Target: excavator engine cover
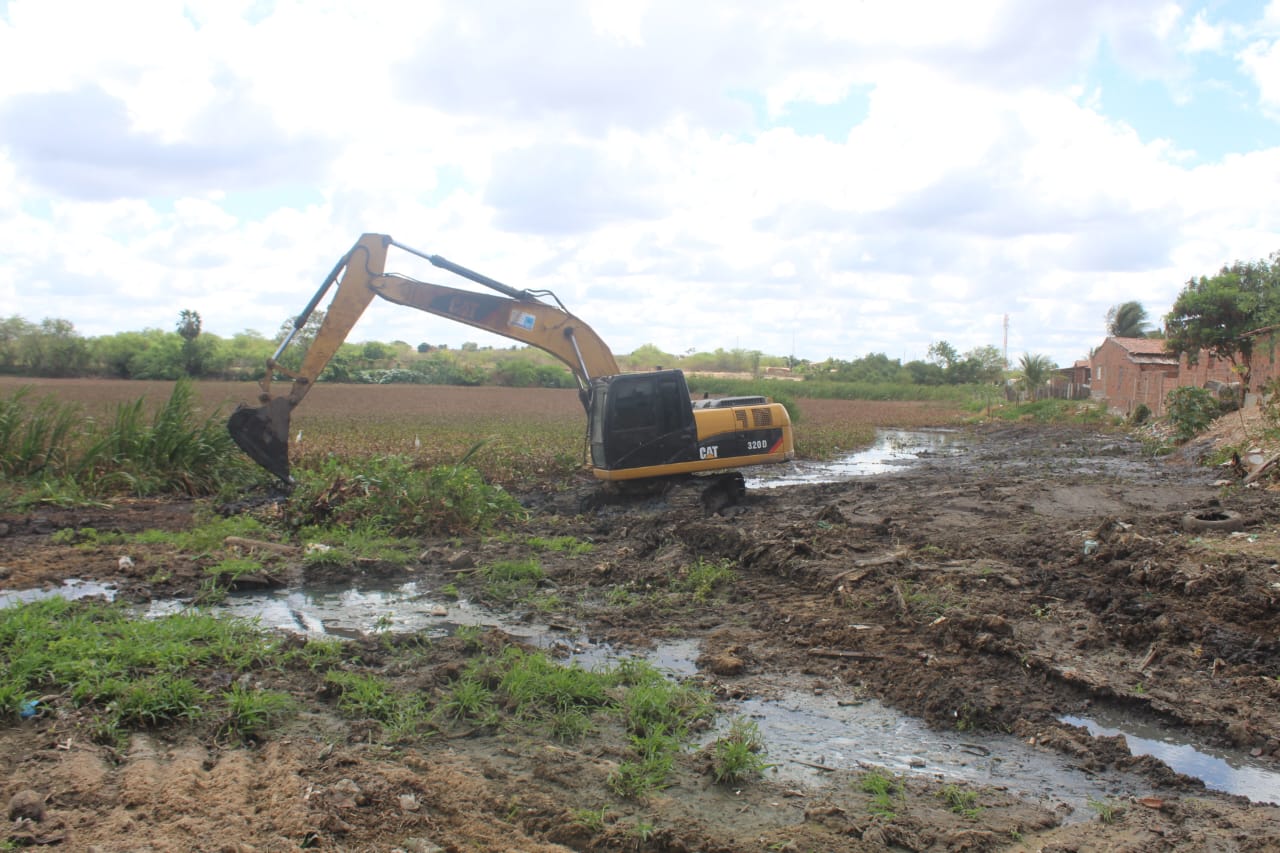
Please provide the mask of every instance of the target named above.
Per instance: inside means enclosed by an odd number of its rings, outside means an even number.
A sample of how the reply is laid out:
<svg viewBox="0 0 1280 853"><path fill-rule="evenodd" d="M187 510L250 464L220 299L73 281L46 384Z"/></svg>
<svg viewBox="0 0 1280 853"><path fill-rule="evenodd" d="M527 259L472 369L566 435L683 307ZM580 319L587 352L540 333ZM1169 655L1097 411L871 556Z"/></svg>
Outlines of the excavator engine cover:
<svg viewBox="0 0 1280 853"><path fill-rule="evenodd" d="M289 438L291 403L287 397L277 397L261 407L238 406L228 420L228 430L235 443L254 461L287 484L292 483L289 462Z"/></svg>

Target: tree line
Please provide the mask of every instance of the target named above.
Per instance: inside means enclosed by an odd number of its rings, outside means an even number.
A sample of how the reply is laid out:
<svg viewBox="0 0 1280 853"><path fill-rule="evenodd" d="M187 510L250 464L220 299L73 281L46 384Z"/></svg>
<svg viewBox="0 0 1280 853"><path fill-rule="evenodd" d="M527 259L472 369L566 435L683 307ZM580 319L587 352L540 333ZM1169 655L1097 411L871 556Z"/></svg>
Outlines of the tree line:
<svg viewBox="0 0 1280 853"><path fill-rule="evenodd" d="M36 324L16 315L0 320L0 374L42 377L95 377L125 379L174 380L181 378L242 380L260 378L267 361L294 326L287 320L271 338L251 330L226 338L204 331L199 312L183 309L173 330L153 329L85 338L65 319L46 319ZM618 359L626 370L678 367L688 372L726 372L759 375L770 368L785 368L801 378L831 381L910 384L934 386L1001 382L1006 368L1003 357L994 346L979 347L962 354L944 340L930 345L927 359L904 363L877 352L850 361L832 358L817 362L736 348L674 354L647 343ZM373 382L405 382L464 385L494 384L524 387L574 387L572 375L557 360L535 348L514 346L505 350L465 343L458 349L421 343L414 347L402 341L388 342L343 343L323 372L320 381ZM287 367L296 367L323 322L323 312L317 311L297 333L280 361Z"/></svg>
<svg viewBox="0 0 1280 853"><path fill-rule="evenodd" d="M66 319L46 319L36 323L15 315L0 320L0 374L53 378L84 377L149 380L206 379L248 380L262 377L267 361L294 326L289 320L270 338L251 330L226 338L204 331L199 312L183 309L173 331L156 328L85 338ZM465 344L463 353L423 343L413 347L403 342L385 342L343 343L319 378L324 381L371 382L409 382L429 384L477 385L486 383L525 386L574 387L570 372L551 359ZM285 367L296 368L323 321L323 312L314 312L280 360Z"/></svg>

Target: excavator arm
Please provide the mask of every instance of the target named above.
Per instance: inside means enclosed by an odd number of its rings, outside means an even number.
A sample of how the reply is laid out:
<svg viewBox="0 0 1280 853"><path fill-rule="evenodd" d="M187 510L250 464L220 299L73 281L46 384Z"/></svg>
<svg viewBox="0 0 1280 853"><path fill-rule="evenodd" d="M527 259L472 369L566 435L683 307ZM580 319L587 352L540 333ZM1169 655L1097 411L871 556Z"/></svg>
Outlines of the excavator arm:
<svg viewBox="0 0 1280 853"><path fill-rule="evenodd" d="M252 459L285 482L289 482L288 440L291 410L301 402L375 296L536 346L566 363L578 382L585 408L592 378L619 373L612 351L589 326L568 312L549 291L518 290L435 255L429 255L396 242L386 235L365 234L334 268L293 324L293 329L268 360L257 407L239 406L227 424L233 439ZM497 291L499 295L479 293L425 282L385 272L387 253L391 245L420 257L436 266ZM321 324L297 371L287 371L276 362L335 282L338 286ZM293 379L288 394L274 396L270 388L276 372ZM556 306L539 300L540 295L555 298Z"/></svg>

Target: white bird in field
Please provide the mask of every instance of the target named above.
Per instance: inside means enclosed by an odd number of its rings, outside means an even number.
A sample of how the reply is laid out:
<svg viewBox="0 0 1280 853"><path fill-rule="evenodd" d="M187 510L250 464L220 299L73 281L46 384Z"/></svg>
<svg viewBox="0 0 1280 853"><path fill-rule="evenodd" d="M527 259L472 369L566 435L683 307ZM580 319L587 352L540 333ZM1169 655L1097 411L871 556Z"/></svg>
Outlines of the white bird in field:
<svg viewBox="0 0 1280 853"><path fill-rule="evenodd" d="M421 445L420 438L417 436L415 436L414 445L415 450L420 449Z"/></svg>
<svg viewBox="0 0 1280 853"><path fill-rule="evenodd" d="M303 436L302 430L299 430L296 435L295 439L295 443L300 443L302 440L302 434Z"/></svg>

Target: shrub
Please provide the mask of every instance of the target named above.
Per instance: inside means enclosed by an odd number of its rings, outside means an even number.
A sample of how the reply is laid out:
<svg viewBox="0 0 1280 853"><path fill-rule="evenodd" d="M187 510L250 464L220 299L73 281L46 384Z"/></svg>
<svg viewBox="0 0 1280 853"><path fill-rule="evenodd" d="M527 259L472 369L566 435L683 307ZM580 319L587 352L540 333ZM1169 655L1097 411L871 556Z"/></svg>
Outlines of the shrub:
<svg viewBox="0 0 1280 853"><path fill-rule="evenodd" d="M1213 393L1207 389L1191 386L1181 386L1172 390L1166 397L1166 409L1168 421L1174 426L1177 441L1184 442L1204 431L1221 412L1218 401Z"/></svg>
<svg viewBox="0 0 1280 853"><path fill-rule="evenodd" d="M1280 378L1276 378L1267 382L1261 389L1260 406L1260 412L1264 422L1269 429L1280 429Z"/></svg>

